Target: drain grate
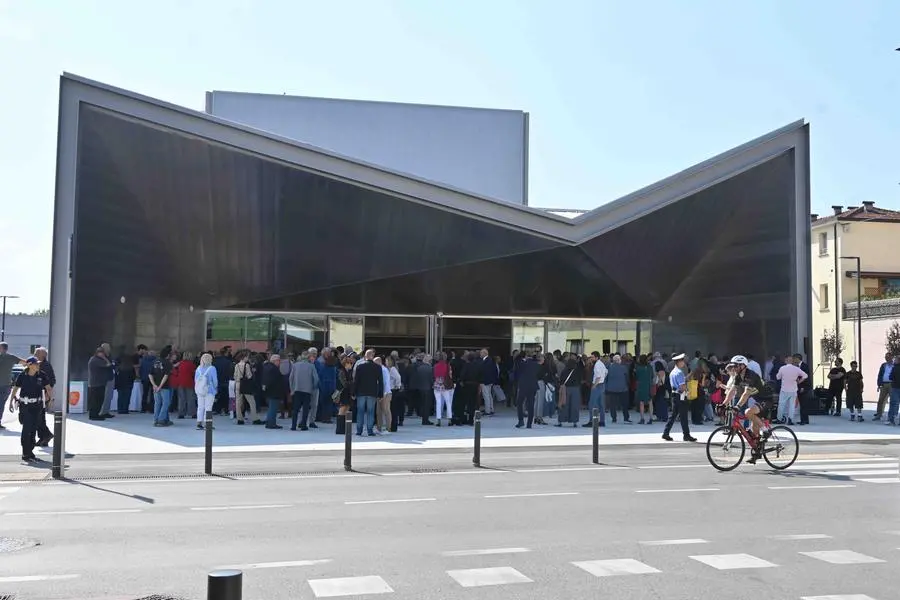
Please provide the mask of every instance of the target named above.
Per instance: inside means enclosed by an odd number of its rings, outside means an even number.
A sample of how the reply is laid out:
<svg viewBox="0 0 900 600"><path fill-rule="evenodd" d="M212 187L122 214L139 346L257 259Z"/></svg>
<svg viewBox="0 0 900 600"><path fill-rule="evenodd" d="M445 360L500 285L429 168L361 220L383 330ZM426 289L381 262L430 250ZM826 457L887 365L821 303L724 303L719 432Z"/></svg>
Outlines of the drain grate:
<svg viewBox="0 0 900 600"><path fill-rule="evenodd" d="M75 475L68 478L74 481L96 482L126 480L167 480L190 479L239 478L269 477L316 476L326 477L346 474L343 470L315 470L313 471L250 471L218 472L211 476L200 473L188 474L121 474L95 475L87 474L83 476Z"/></svg>
<svg viewBox="0 0 900 600"><path fill-rule="evenodd" d="M195 473L193 474L112 474L102 475L98 474L94 475L89 474L81 476L76 474L67 476L67 478L73 481L99 481L122 480L153 480L176 479L187 479L206 478L211 477L201 473Z"/></svg>
<svg viewBox="0 0 900 600"><path fill-rule="evenodd" d="M18 538L0 537L0 553L8 553L22 550L40 545L41 543L36 540L24 538Z"/></svg>
<svg viewBox="0 0 900 600"><path fill-rule="evenodd" d="M135 600L187 600L186 598L182 597L168 595L164 595L154 594L155 595L145 596Z"/></svg>
<svg viewBox="0 0 900 600"><path fill-rule="evenodd" d="M0 600L16 600L16 596L15 595L1 594L0 595Z"/></svg>
<svg viewBox="0 0 900 600"><path fill-rule="evenodd" d="M447 469L433 468L421 468L419 469L410 469L410 473L443 473L448 472Z"/></svg>
<svg viewBox="0 0 900 600"><path fill-rule="evenodd" d="M218 473L218 475L225 477L244 477L248 478L257 477L297 476L332 476L345 473L344 471L330 470L321 470L317 471L271 471L265 472L251 471L229 472Z"/></svg>

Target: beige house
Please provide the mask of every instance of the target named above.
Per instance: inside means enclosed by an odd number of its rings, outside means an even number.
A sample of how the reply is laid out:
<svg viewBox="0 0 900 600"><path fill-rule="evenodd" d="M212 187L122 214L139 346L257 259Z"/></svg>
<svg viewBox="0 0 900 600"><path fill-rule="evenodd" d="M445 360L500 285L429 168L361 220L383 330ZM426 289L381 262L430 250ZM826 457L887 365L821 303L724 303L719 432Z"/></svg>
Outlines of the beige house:
<svg viewBox="0 0 900 600"><path fill-rule="evenodd" d="M872 320L864 307L863 314L862 341L859 340L856 315L857 290L859 286L864 302L900 297L900 212L874 206L874 202L868 201L859 206L832 206L834 214L824 217L812 215L811 231L812 331L810 366L814 371L815 385L821 385L830 366L823 355L822 340L825 333L837 329L841 334L845 348L841 355L848 368L850 360L860 360L860 348L862 352L862 369L865 380L873 382L884 353L884 334L892 321L882 318ZM875 386L869 385L866 395L868 401ZM857 267L860 271L861 285L857 286Z"/></svg>

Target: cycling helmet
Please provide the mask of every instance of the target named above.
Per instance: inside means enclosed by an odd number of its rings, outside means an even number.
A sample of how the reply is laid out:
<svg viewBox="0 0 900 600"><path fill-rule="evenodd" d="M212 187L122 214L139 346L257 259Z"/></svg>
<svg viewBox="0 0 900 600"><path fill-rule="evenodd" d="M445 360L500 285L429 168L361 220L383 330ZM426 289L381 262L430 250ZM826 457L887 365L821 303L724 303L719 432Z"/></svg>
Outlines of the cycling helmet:
<svg viewBox="0 0 900 600"><path fill-rule="evenodd" d="M745 356L741 355L734 355L729 362L729 364L740 365L749 365L749 361Z"/></svg>

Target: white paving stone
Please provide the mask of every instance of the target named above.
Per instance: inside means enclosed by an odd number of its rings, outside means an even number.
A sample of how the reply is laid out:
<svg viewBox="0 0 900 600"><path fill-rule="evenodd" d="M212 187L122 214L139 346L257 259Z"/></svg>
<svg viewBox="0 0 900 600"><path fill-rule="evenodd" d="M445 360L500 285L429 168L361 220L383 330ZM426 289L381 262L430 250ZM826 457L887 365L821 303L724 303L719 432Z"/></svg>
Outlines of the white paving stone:
<svg viewBox="0 0 900 600"><path fill-rule="evenodd" d="M601 560L572 562L573 565L584 570L597 577L659 573L659 570L634 559L612 559L610 560Z"/></svg>
<svg viewBox="0 0 900 600"><path fill-rule="evenodd" d="M484 568L457 570L453 570L447 571L447 574L463 587L476 587L502 585L520 583L532 583L532 580L515 569L511 567L496 567L492 568Z"/></svg>
<svg viewBox="0 0 900 600"><path fill-rule="evenodd" d="M778 565L748 554L724 554L720 555L702 555L690 556L691 559L698 561L720 570L748 569L777 567Z"/></svg>
<svg viewBox="0 0 900 600"><path fill-rule="evenodd" d="M849 550L829 550L827 551L800 552L800 554L819 560L833 564L845 565L850 564L866 564L883 563L883 560Z"/></svg>
<svg viewBox="0 0 900 600"><path fill-rule="evenodd" d="M310 587L317 598L369 595L390 593L394 591L381 576L363 576L354 577L308 580Z"/></svg>

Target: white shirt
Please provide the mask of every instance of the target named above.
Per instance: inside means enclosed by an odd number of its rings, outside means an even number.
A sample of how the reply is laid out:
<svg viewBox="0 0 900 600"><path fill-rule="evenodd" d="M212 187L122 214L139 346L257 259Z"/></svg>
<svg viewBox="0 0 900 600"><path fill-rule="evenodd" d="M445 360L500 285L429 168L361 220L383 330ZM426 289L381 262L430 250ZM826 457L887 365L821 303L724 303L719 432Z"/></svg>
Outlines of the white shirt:
<svg viewBox="0 0 900 600"><path fill-rule="evenodd" d="M748 368L762 378L762 372L760 364L754 360L748 360Z"/></svg>
<svg viewBox="0 0 900 600"><path fill-rule="evenodd" d="M608 370L605 364L601 360L597 360L593 368L593 384L604 384L607 377Z"/></svg>
<svg viewBox="0 0 900 600"><path fill-rule="evenodd" d="M395 390L400 390L402 387L402 379L400 374L396 366L392 366L389 371L390 377L390 386L388 389L392 391Z"/></svg>
<svg viewBox="0 0 900 600"><path fill-rule="evenodd" d="M798 382L808 378L807 374L801 369L795 365L791 364L786 364L778 370L776 377L777 379L782 381L781 391L789 393L796 394L798 390Z"/></svg>
<svg viewBox="0 0 900 600"><path fill-rule="evenodd" d="M386 367L382 365L381 368L382 370L384 395L391 393L391 377L390 372Z"/></svg>

